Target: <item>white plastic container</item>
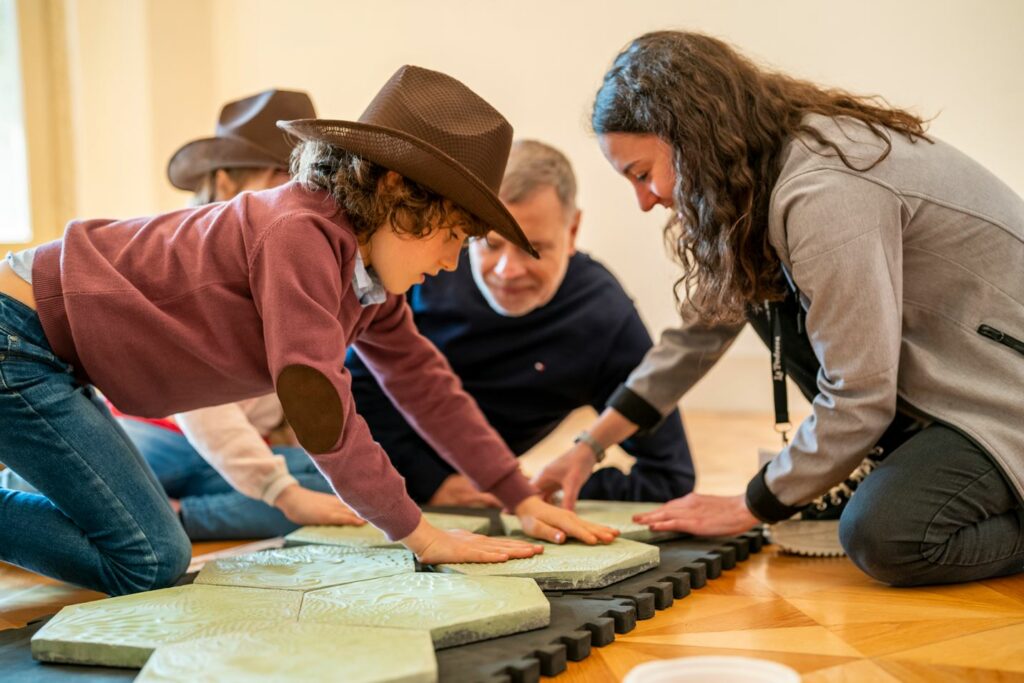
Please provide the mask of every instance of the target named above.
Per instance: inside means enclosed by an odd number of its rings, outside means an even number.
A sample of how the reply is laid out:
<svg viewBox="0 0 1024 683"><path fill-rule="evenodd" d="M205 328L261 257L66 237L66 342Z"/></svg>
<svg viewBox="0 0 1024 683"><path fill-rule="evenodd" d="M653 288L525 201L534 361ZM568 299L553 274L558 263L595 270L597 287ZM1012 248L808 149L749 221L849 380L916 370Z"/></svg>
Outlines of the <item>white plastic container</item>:
<svg viewBox="0 0 1024 683"><path fill-rule="evenodd" d="M800 675L791 668L775 662L746 657L732 656L696 656L675 659L654 661L639 665L628 672L622 683L800 683Z"/></svg>

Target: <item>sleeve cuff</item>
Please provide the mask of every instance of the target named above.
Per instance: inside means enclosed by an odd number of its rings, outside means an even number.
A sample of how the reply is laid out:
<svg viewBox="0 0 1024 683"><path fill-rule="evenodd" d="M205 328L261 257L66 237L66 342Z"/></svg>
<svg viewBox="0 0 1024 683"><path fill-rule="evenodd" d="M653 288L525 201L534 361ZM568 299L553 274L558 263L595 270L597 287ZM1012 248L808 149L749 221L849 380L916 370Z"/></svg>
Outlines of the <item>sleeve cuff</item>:
<svg viewBox="0 0 1024 683"><path fill-rule="evenodd" d="M607 402L607 406L615 409L630 421L637 425L641 433L650 431L659 425L664 418L658 410L646 400L622 383L615 391Z"/></svg>
<svg viewBox="0 0 1024 683"><path fill-rule="evenodd" d="M266 485L262 495L261 500L268 505L273 506L277 498L284 489L293 484L298 484L298 481L292 476L288 474L284 474L276 477Z"/></svg>
<svg viewBox="0 0 1024 683"><path fill-rule="evenodd" d="M538 491L521 472L518 467L490 488L487 492L496 496L510 511L514 511L517 505L532 495L538 495Z"/></svg>
<svg viewBox="0 0 1024 683"><path fill-rule="evenodd" d="M373 520L366 520L383 531L390 541L396 542L409 536L418 526L422 515L421 509L407 496L402 496L403 500L399 501L396 505L382 516L377 517Z"/></svg>
<svg viewBox="0 0 1024 683"><path fill-rule="evenodd" d="M768 487L765 479L767 464L749 481L746 493L746 503L752 514L762 521L768 523L773 523L788 519L799 512L803 507L788 506L782 503Z"/></svg>

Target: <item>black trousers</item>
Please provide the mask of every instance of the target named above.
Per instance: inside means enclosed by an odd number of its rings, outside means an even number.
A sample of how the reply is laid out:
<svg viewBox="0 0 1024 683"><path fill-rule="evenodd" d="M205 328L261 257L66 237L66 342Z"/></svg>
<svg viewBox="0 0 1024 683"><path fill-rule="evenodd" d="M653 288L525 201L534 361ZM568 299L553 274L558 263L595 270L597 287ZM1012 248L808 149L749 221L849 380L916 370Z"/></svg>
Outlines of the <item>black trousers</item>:
<svg viewBox="0 0 1024 683"><path fill-rule="evenodd" d="M878 443L888 457L861 483L840 518L840 541L852 561L869 576L895 586L958 583L1012 574L1024 571L1024 506L990 456L983 449L953 427L938 423L920 429L909 416L900 413ZM792 292L781 307L783 356L789 376L810 401L817 393L816 377L820 367L808 338L797 326L798 303ZM771 343L771 328L764 310L750 310L748 319L766 345Z"/></svg>

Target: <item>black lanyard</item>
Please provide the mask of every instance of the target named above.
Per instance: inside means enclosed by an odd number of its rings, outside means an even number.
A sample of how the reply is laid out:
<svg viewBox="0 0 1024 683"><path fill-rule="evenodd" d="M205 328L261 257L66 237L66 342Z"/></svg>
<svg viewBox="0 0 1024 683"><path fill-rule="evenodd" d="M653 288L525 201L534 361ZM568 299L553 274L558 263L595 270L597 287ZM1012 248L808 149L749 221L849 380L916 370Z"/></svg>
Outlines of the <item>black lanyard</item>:
<svg viewBox="0 0 1024 683"><path fill-rule="evenodd" d="M782 346L782 325L781 302L765 302L771 327L771 363L775 420L775 431L781 435L784 448L788 443L788 433L793 428L789 418L785 363Z"/></svg>

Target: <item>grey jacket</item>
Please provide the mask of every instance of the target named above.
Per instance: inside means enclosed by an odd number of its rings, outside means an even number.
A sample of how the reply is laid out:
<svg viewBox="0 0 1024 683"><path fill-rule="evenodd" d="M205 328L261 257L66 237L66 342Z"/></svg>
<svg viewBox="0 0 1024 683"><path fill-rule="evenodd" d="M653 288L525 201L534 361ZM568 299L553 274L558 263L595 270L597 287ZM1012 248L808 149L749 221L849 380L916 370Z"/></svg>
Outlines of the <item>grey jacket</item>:
<svg viewBox="0 0 1024 683"><path fill-rule="evenodd" d="M791 443L750 484L747 499L752 511L767 522L782 519L845 478L867 454L900 409L955 426L986 450L1024 499L1024 199L969 157L941 142L911 141L894 133L890 156L867 172L852 171L830 150L801 135L784 148L781 172L770 201L769 239L801 296L809 339L821 365L811 414L798 428ZM634 415L647 411L666 415L729 347L743 326L684 325L667 331L627 380L618 402ZM805 121L839 144L856 167L868 167L884 149L883 143L858 121L810 115ZM1000 341L978 332L983 325L1007 335Z"/></svg>

